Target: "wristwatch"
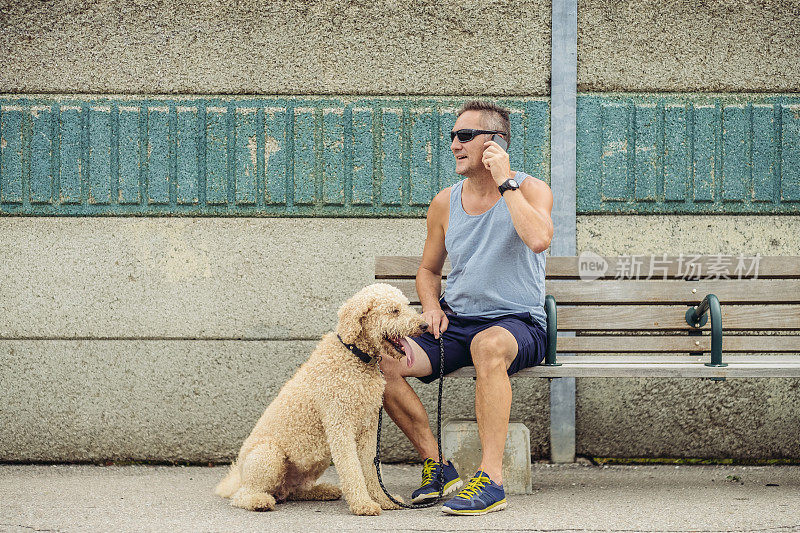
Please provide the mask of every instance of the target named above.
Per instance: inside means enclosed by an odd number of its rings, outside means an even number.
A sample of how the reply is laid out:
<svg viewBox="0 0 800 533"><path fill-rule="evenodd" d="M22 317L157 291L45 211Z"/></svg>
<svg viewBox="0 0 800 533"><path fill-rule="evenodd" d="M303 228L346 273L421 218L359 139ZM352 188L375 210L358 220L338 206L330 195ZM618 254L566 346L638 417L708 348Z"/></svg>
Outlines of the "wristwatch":
<svg viewBox="0 0 800 533"><path fill-rule="evenodd" d="M515 179L511 178L502 183L498 188L501 195L502 196L505 191L510 190L514 190L519 189L519 184Z"/></svg>

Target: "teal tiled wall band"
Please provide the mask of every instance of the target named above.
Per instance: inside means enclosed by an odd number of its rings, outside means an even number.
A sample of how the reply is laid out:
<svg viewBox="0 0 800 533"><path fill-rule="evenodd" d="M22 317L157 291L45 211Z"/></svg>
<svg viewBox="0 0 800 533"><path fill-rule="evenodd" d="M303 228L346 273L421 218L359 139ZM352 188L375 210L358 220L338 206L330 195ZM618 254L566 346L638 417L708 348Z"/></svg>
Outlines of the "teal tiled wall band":
<svg viewBox="0 0 800 533"><path fill-rule="evenodd" d="M800 213L800 97L792 95L696 95L589 94L578 97L577 120L578 157L577 161L578 213Z"/></svg>
<svg viewBox="0 0 800 533"><path fill-rule="evenodd" d="M422 216L433 193L457 180L447 137L460 101L440 98L260 98L87 98L0 97L0 215L291 216ZM579 213L738 213L800 213L800 97L791 95L607 94L578 95L577 209ZM512 110L512 165L547 180L549 173L549 102L545 99L502 100Z"/></svg>
<svg viewBox="0 0 800 533"><path fill-rule="evenodd" d="M0 215L291 216L423 216L434 193L457 180L448 134L461 101L442 99L355 99L293 98L276 99L168 98L151 99L0 97ZM549 102L544 99L501 100L512 110L512 165L546 180L549 174Z"/></svg>

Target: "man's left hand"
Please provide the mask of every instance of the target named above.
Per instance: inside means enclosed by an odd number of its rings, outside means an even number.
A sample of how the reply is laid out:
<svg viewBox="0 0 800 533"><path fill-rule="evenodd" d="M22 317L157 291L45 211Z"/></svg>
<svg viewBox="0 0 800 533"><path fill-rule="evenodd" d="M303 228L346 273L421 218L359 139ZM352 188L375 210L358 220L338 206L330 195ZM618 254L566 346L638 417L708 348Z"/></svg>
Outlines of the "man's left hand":
<svg viewBox="0 0 800 533"><path fill-rule="evenodd" d="M497 184L499 186L511 177L509 158L508 153L502 149L495 141L487 141L483 144L485 149L482 157L482 161L485 166L491 173L492 177Z"/></svg>

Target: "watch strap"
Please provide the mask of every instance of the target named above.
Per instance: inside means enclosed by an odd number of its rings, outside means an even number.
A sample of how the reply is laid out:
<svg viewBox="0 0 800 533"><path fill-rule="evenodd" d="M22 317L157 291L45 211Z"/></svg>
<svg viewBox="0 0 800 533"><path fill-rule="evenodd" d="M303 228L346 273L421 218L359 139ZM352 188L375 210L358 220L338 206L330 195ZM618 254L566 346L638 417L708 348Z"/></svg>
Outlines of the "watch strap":
<svg viewBox="0 0 800 533"><path fill-rule="evenodd" d="M509 178L498 187L498 189L501 195L502 196L505 191L510 190L515 190L519 188L519 185L513 185L509 182L513 182L516 183L516 179L515 181L514 178Z"/></svg>

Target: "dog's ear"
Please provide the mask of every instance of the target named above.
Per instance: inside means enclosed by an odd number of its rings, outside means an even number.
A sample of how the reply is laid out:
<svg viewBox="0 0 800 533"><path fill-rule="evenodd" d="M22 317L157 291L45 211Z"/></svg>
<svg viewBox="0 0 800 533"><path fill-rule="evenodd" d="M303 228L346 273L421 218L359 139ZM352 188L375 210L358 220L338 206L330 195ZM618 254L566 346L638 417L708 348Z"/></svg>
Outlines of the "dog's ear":
<svg viewBox="0 0 800 533"><path fill-rule="evenodd" d="M339 322L337 328L337 332L344 342L349 344L354 343L363 330L361 321L371 307L372 300L364 294L360 293L347 300L340 308L338 312Z"/></svg>

